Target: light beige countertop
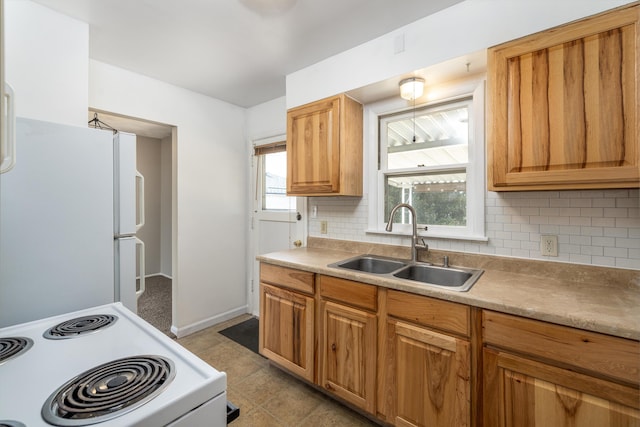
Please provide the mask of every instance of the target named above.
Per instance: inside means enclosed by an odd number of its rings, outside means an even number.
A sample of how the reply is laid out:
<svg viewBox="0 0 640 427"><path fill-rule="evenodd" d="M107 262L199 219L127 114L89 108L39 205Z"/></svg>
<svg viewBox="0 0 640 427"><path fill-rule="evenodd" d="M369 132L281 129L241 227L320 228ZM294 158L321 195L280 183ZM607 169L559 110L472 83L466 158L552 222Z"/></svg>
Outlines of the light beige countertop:
<svg viewBox="0 0 640 427"><path fill-rule="evenodd" d="M356 243L348 245L341 241L309 238L309 247L267 254L256 257L259 261L366 283L535 319L640 341L640 271L619 269L573 264L458 253L431 250L424 260L440 265L443 254L450 256L450 267L482 268L485 272L468 292L457 292L390 277L331 267L327 265L361 254L366 253L409 259L408 249L403 247Z"/></svg>

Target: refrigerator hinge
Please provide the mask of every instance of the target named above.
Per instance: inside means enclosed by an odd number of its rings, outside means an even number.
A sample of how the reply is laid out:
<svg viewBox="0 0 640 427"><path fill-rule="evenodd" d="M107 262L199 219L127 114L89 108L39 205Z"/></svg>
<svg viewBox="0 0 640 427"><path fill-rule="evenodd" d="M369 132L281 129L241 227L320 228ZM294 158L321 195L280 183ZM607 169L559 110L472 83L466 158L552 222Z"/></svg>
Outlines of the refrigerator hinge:
<svg viewBox="0 0 640 427"><path fill-rule="evenodd" d="M251 279L251 293L255 292L254 291L254 281L255 280Z"/></svg>

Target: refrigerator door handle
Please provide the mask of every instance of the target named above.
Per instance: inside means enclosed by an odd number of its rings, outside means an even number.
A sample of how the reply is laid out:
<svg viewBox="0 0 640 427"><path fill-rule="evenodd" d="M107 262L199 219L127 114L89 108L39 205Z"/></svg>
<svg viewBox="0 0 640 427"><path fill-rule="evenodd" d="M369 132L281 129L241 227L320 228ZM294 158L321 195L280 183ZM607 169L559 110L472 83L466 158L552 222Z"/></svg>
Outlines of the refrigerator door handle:
<svg viewBox="0 0 640 427"><path fill-rule="evenodd" d="M144 181L144 176L140 172L136 170L136 182L138 185L138 193L137 191L138 199L138 212L139 216L138 223L136 223L136 231L145 225L145 214L144 191L145 186Z"/></svg>
<svg viewBox="0 0 640 427"><path fill-rule="evenodd" d="M145 246L143 241L136 237L135 239L137 247L139 251L139 265L140 285L139 290L136 291L136 297L138 298L144 293L146 289L145 278Z"/></svg>
<svg viewBox="0 0 640 427"><path fill-rule="evenodd" d="M0 161L0 173L4 173L9 171L15 166L16 160L16 148L15 125L15 98L13 90L9 84L0 82L0 84L4 84L3 98L6 98L7 106L6 110L7 114L6 121L4 117L0 119L6 124L2 128L2 133L0 136L0 152L1 156ZM1 99L0 102L4 103L6 99Z"/></svg>

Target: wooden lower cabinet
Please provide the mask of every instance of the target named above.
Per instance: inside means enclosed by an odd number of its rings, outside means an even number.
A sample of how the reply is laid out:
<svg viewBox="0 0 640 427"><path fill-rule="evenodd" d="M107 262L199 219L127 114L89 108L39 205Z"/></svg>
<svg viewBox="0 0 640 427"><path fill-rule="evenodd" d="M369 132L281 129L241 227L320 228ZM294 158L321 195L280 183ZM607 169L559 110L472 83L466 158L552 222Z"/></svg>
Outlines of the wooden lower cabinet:
<svg viewBox="0 0 640 427"><path fill-rule="evenodd" d="M277 266L261 264L260 353L285 369L384 422L395 426L466 427L640 427L640 342L487 310L473 309L466 305L343 279Z"/></svg>
<svg viewBox="0 0 640 427"><path fill-rule="evenodd" d="M485 386L484 425L500 427L544 427L548 426L567 427L623 427L640 426L639 398L637 389L553 366L494 349L484 349Z"/></svg>
<svg viewBox="0 0 640 427"><path fill-rule="evenodd" d="M483 417L485 426L508 427L640 427L640 343L634 341L489 311L484 311L483 318L485 347L483 351L484 393Z"/></svg>
<svg viewBox="0 0 640 427"><path fill-rule="evenodd" d="M376 364L377 320L375 314L329 301L321 301L322 330L320 359L322 364L321 369L320 385L340 398L370 413L374 413L375 408Z"/></svg>
<svg viewBox="0 0 640 427"><path fill-rule="evenodd" d="M261 283L259 350L262 355L272 360L293 373L309 381L314 382L314 299L306 295L286 289Z"/></svg>
<svg viewBox="0 0 640 427"><path fill-rule="evenodd" d="M470 345L468 341L440 333L399 320L389 318L387 322L387 337L386 348L387 356L386 391L391 401L386 415L387 421L397 426L453 426L464 427L470 425Z"/></svg>

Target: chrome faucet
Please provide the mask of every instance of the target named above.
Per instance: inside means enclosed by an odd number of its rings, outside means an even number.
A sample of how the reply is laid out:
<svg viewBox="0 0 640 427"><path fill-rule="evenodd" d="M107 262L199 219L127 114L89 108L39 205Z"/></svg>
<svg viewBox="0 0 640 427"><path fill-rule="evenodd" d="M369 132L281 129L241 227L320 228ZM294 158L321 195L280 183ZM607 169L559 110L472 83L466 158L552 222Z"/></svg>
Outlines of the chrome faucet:
<svg viewBox="0 0 640 427"><path fill-rule="evenodd" d="M409 204L405 203L400 203L395 206L392 210L389 216L389 220L385 228L386 232L391 232L393 225L393 219L396 212L399 208L407 208L410 212L412 216L412 237L411 250L412 256L411 261L415 263L417 260L418 249L423 249L428 250L428 246L422 238L419 239L417 235L417 218L415 209Z"/></svg>

